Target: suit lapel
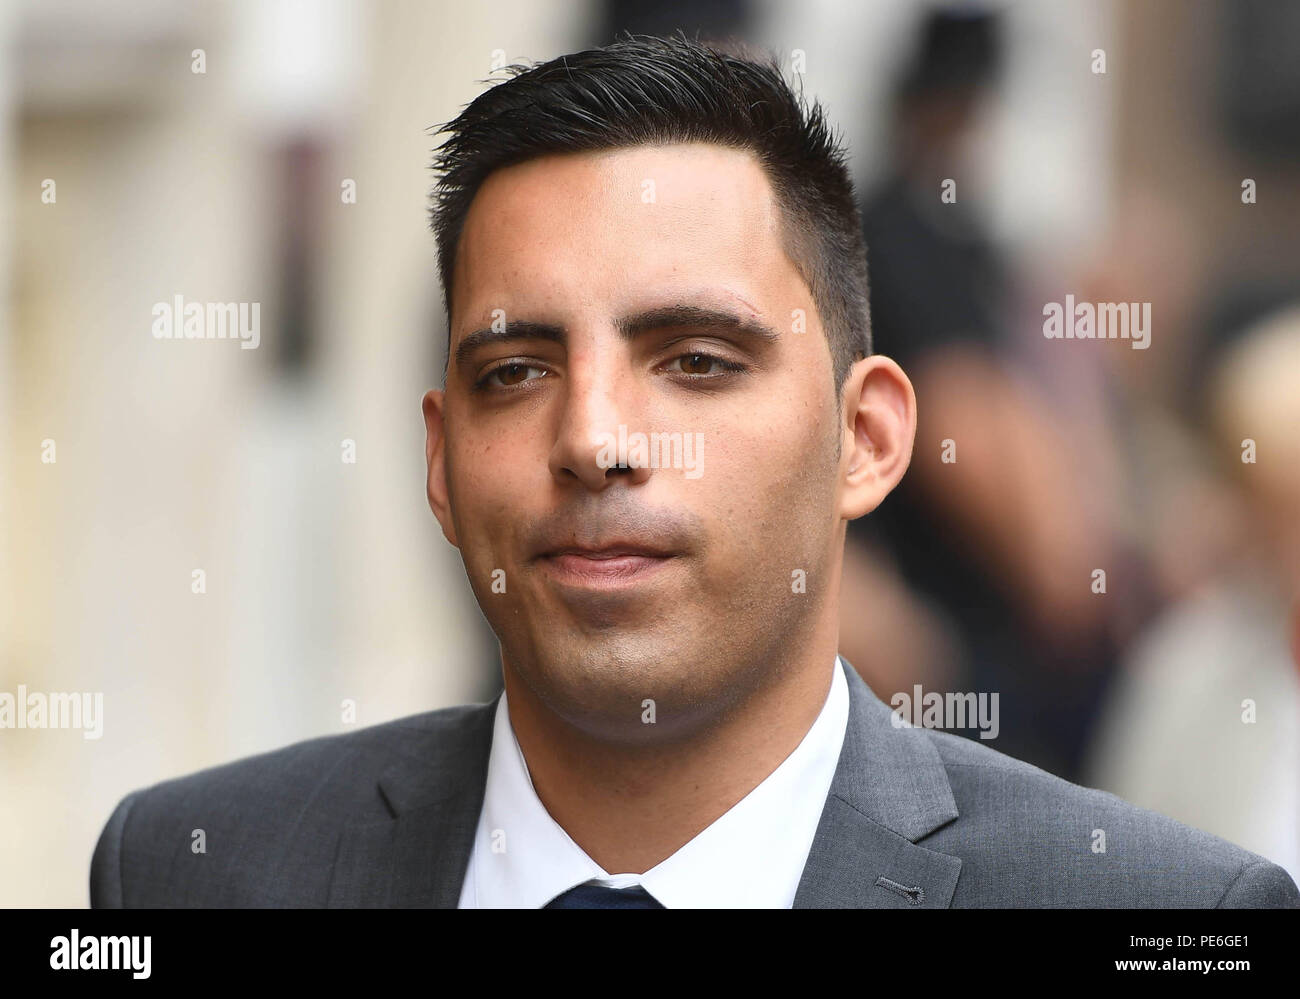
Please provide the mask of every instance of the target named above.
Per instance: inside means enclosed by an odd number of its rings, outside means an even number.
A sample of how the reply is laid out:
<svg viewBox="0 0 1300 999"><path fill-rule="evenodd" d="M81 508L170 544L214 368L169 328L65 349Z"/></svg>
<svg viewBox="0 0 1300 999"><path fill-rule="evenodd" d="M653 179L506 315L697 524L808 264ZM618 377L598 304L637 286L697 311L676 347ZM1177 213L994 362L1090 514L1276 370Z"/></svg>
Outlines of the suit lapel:
<svg viewBox="0 0 1300 999"><path fill-rule="evenodd" d="M877 698L842 656L839 661L849 685L850 707L843 748L794 903L795 908L945 908L950 905L962 864L958 858L919 846L915 842L959 816L942 760L923 729L893 727L891 710Z"/></svg>
<svg viewBox="0 0 1300 999"><path fill-rule="evenodd" d="M456 908L484 795L496 703L460 708L455 716L422 733L381 776L378 786L392 817L344 829L340 837L327 904L331 907Z"/></svg>
<svg viewBox="0 0 1300 999"><path fill-rule="evenodd" d="M849 718L839 761L794 901L795 908L942 908L950 905L962 864L957 858L917 845L916 841L957 818L958 812L941 758L922 729L894 728L889 710L841 656L850 696ZM344 829L340 837L327 904L330 908L403 907L456 908L484 796L496 702L465 708L419 735L379 779L379 788L392 817Z"/></svg>

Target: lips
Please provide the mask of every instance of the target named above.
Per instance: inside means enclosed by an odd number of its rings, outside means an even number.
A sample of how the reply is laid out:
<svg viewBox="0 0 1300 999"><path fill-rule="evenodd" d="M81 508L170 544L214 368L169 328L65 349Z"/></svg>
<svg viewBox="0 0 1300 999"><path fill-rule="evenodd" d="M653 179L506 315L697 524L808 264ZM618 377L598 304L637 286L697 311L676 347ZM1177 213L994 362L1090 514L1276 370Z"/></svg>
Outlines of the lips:
<svg viewBox="0 0 1300 999"><path fill-rule="evenodd" d="M569 546L542 553L541 558L569 555L600 561L629 556L656 558L670 557L674 553L644 545L636 544L616 543L595 547Z"/></svg>
<svg viewBox="0 0 1300 999"><path fill-rule="evenodd" d="M650 576L672 560L678 554L638 543L616 542L591 547L581 546L564 546L540 555L537 560L557 581L571 586L608 588L634 583Z"/></svg>

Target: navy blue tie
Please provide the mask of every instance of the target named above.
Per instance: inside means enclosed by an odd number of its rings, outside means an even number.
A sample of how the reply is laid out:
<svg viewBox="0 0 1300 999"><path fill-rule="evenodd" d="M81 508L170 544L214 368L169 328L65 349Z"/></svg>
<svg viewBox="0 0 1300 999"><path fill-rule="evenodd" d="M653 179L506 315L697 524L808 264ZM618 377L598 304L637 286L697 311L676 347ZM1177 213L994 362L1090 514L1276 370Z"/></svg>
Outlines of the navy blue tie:
<svg viewBox="0 0 1300 999"><path fill-rule="evenodd" d="M590 884L581 884L559 895L543 908L550 909L663 909L663 905L655 899L643 887L615 888Z"/></svg>

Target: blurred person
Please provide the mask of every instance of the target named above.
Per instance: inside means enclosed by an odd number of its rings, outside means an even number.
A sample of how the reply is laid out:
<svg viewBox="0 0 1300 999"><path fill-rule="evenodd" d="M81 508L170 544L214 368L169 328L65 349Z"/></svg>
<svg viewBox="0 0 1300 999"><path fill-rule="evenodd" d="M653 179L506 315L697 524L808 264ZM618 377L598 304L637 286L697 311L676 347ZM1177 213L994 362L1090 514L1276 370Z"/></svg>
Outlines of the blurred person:
<svg viewBox="0 0 1300 999"><path fill-rule="evenodd" d="M1296 615L1300 598L1300 316L1300 304L1256 324L1224 351L1209 382L1208 413L1213 445L1241 496L1248 528L1214 578L1192 592L1160 618L1135 645L1103 719L1089 764L1088 782L1242 844L1300 877L1300 659L1297 655Z"/></svg>
<svg viewBox="0 0 1300 999"><path fill-rule="evenodd" d="M1208 265L1203 248L1209 241L1176 197L1155 182L1131 182L1117 197L1109 230L1078 281L1080 299L1099 302L1150 302L1158 343L1157 349L1092 352L1100 362L1101 411L1087 423L1096 432L1103 429L1117 464L1110 474L1119 485L1115 522L1148 570L1149 591L1142 615L1133 615L1124 645L1136 638L1136 625L1146 625L1159 608L1190 595L1215 575L1240 544L1243 521L1239 499L1209 459L1196 427L1197 413L1186 413L1185 388L1190 371L1197 367L1198 335ZM1201 395L1197 391L1193 405L1199 408Z"/></svg>
<svg viewBox="0 0 1300 999"><path fill-rule="evenodd" d="M91 864L93 906L398 906L563 908L1121 906L1300 906L1296 885L1276 866L1220 839L1058 778L973 741L900 720L837 653L840 575L847 523L874 510L907 470L916 426L915 394L900 366L871 349L864 245L845 157L822 111L792 93L776 63L686 40L639 37L515 70L445 126L433 212L450 338L445 386L424 396L428 501L500 643L504 691L493 703L432 711L349 734L312 740L130 793L108 819ZM684 442L660 461L645 453L645 434Z"/></svg>
<svg viewBox="0 0 1300 999"><path fill-rule="evenodd" d="M1133 573L1113 571L1132 560L1117 548L1105 507L1092 501L1107 488L1079 441L1097 420L1067 418L1063 404L1068 393L1048 393L1007 344L1017 290L1006 264L969 207L976 171L967 149L1003 61L1000 15L975 9L933 11L919 22L917 46L896 87L891 170L863 204L876 343L908 371L917 390L919 417L914 471L874 516L850 526L850 544L870 543L887 548L918 600L947 622L962 653L960 679L980 691L999 691L1002 701L1001 749L1068 778L1075 777L1097 704L1113 669L1115 642L1110 630L1110 608L1126 599L1099 600L1087 584L1095 567L1112 567L1112 587L1123 587ZM944 180L956 177L960 195L950 203L941 202ZM942 460L948 446L955 461Z"/></svg>
<svg viewBox="0 0 1300 999"><path fill-rule="evenodd" d="M841 578L839 649L842 656L853 664L862 678L882 699L889 701L895 692L913 690L917 684L926 690L955 690L959 686L966 663L960 638L952 621L910 589L902 579L896 563L887 549L864 538L845 545Z"/></svg>

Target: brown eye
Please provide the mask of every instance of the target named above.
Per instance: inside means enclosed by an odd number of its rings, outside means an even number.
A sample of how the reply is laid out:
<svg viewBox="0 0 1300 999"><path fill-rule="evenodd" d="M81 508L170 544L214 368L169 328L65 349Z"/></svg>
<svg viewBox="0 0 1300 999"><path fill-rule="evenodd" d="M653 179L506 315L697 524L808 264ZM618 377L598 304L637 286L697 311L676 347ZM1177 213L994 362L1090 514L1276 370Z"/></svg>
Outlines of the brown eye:
<svg viewBox="0 0 1300 999"><path fill-rule="evenodd" d="M478 388L487 388L494 387L509 388L518 386L546 375L546 371L534 365L520 362L513 362L500 365L487 373L478 384Z"/></svg>
<svg viewBox="0 0 1300 999"><path fill-rule="evenodd" d="M745 373L747 369L745 365L703 352L692 352L674 357L669 363L671 370L687 377L682 381L713 385L731 376Z"/></svg>
<svg viewBox="0 0 1300 999"><path fill-rule="evenodd" d="M710 368L714 363L714 358L701 354L692 354L681 357L681 370L688 374L708 374Z"/></svg>
<svg viewBox="0 0 1300 999"><path fill-rule="evenodd" d="M510 364L498 369L496 373L499 380L502 384L509 385L518 384L525 380L528 370L527 366L519 364Z"/></svg>

